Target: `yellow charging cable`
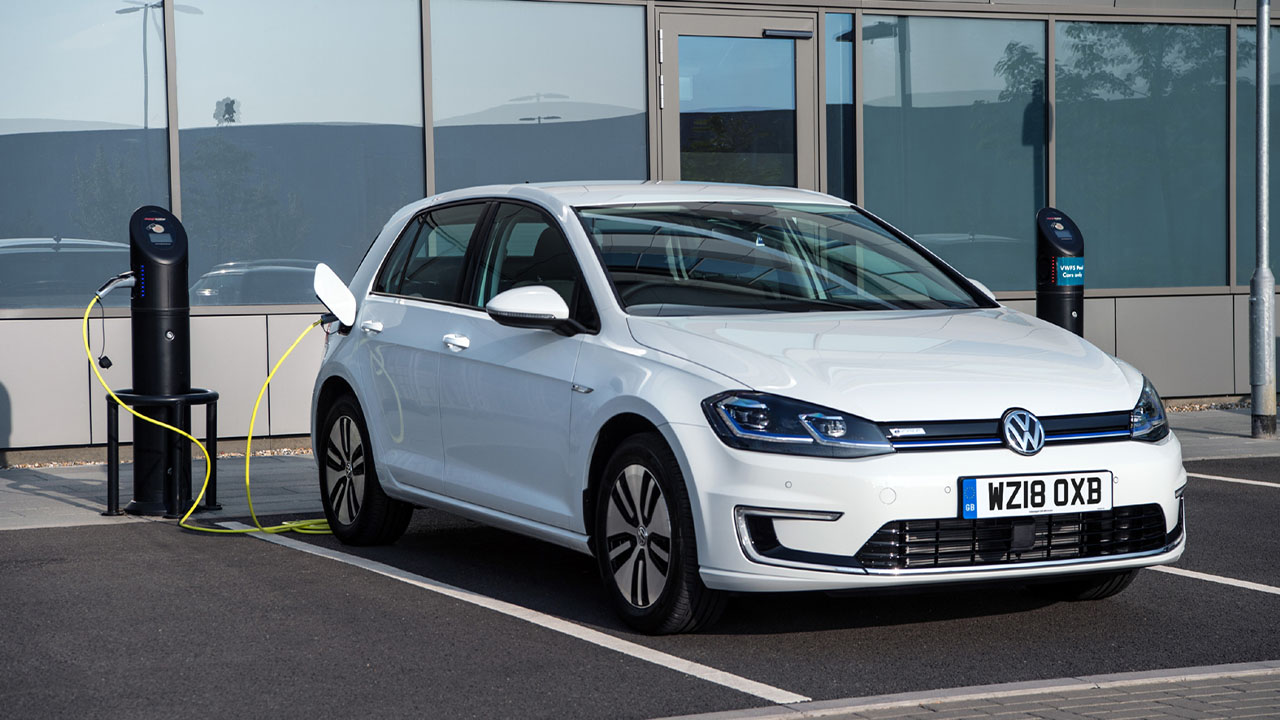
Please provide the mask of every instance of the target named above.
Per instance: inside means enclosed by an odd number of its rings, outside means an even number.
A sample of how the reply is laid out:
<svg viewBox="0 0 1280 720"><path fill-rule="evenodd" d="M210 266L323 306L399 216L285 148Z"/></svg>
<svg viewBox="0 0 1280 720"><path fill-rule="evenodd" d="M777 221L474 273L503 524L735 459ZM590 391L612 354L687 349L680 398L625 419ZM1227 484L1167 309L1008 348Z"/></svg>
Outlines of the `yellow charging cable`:
<svg viewBox="0 0 1280 720"><path fill-rule="evenodd" d="M243 529L213 528L187 524L187 520L200 504L208 488L213 461L203 443L185 431L137 412L118 397L104 380L93 357L89 342L88 331L91 311L100 298L95 294L85 311L82 326L83 345L91 367L99 382L113 400L137 418L177 433L198 446L204 457L206 466L203 484L191 507L179 521L179 527L197 531L227 534L234 534L254 532L277 533L291 531L308 534L326 534L330 532L326 519L319 518L307 520L291 521L272 526L263 526L254 512L250 488L250 462L253 431L259 406L269 384L284 361L309 332L322 323L320 319L312 323L300 334L276 363L268 375L259 392L251 418L245 456L245 485L250 515L256 527Z"/></svg>

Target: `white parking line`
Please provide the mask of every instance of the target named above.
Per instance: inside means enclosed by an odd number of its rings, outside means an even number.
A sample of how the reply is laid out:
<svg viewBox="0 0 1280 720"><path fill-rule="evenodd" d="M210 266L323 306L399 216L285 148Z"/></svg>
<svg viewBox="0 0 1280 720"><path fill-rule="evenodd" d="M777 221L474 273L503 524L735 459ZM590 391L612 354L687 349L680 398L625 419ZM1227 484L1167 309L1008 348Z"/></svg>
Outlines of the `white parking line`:
<svg viewBox="0 0 1280 720"><path fill-rule="evenodd" d="M286 547L360 568L427 590L491 610L666 668L778 704L808 702L810 698L665 653L537 611L466 590L378 562L273 534L253 533L254 537ZM221 526L234 529L248 529L246 525L235 522L223 522Z"/></svg>
<svg viewBox="0 0 1280 720"><path fill-rule="evenodd" d="M1275 483L1244 479L1188 472L1186 476L1196 478L1221 481L1241 484L1270 487L1275 488L1280 488L1280 483Z"/></svg>
<svg viewBox="0 0 1280 720"><path fill-rule="evenodd" d="M1252 582L1219 576L1168 566L1159 566L1150 568L1156 571L1237 587L1271 594L1280 595L1280 587L1276 587Z"/></svg>

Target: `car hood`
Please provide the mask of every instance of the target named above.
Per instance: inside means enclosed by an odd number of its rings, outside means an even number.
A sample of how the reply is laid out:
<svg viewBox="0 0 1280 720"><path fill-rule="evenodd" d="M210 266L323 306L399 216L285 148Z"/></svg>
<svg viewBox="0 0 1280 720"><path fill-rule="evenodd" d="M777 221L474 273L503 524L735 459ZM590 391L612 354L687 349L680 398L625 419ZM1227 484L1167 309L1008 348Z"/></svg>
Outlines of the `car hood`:
<svg viewBox="0 0 1280 720"><path fill-rule="evenodd" d="M628 317L631 333L640 345L689 360L727 376L747 389L779 394L884 422L996 418L1015 406L1043 416L1130 410L1141 392L1142 376L1130 366L1106 354L1078 336L1030 316L1006 308L966 310L869 312L738 317Z"/></svg>

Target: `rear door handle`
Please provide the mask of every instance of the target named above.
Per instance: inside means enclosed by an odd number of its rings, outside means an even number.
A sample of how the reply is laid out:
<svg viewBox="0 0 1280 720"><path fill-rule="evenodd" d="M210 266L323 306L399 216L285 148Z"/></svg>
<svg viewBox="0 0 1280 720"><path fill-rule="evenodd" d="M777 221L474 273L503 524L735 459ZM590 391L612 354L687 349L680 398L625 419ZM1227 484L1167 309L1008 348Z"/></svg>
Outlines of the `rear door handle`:
<svg viewBox="0 0 1280 720"><path fill-rule="evenodd" d="M448 346L451 351L456 352L466 349L470 346L470 341L468 337L460 334L451 333L443 336L442 340L446 346Z"/></svg>
<svg viewBox="0 0 1280 720"><path fill-rule="evenodd" d="M380 321L370 320L365 320L360 325L361 329L367 333L374 334L380 333L383 329L383 325Z"/></svg>

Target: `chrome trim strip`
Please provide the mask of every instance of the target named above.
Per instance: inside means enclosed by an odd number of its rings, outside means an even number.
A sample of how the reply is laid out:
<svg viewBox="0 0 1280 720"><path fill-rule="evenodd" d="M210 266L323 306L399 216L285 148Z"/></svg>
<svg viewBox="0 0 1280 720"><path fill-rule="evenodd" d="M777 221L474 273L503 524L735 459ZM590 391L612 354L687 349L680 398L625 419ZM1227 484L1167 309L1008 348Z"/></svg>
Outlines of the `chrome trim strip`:
<svg viewBox="0 0 1280 720"><path fill-rule="evenodd" d="M997 438L991 438L989 439L957 440L915 441L907 441L891 442L895 449L900 447L904 449L911 448L938 447L973 446L990 445L999 445L1003 442Z"/></svg>
<svg viewBox="0 0 1280 720"><path fill-rule="evenodd" d="M1130 437L1132 433L1128 430L1119 430L1115 431L1108 431L1088 433L1082 433L1059 435L1051 435L1046 438L1046 443L1057 441L1061 441L1081 439L1098 439L1112 437Z"/></svg>
<svg viewBox="0 0 1280 720"><path fill-rule="evenodd" d="M744 506L738 506L734 508L735 524L740 546L748 560L759 564L807 570L818 570L847 573L866 574L862 568L855 568L804 563L786 560L769 558L759 554L752 545L746 523L748 517L768 517L776 519L806 520L824 522L832 522L838 520L845 513L836 511L822 511L790 510Z"/></svg>

